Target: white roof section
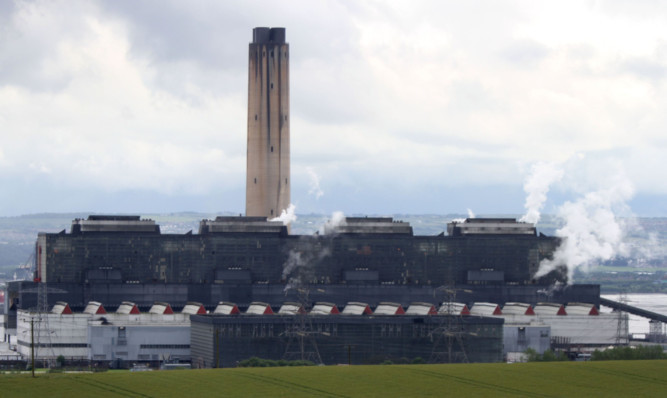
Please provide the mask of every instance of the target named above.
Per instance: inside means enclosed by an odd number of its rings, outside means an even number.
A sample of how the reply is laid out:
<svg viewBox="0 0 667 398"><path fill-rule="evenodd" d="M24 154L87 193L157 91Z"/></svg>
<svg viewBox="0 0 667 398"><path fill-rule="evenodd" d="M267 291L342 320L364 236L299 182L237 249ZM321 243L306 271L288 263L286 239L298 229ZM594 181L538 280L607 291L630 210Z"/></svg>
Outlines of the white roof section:
<svg viewBox="0 0 667 398"><path fill-rule="evenodd" d="M52 308L51 313L58 314L72 314L72 311L67 302L58 301L55 304Z"/></svg>
<svg viewBox="0 0 667 398"><path fill-rule="evenodd" d="M586 303L568 303L565 309L568 315L592 315L596 316L599 315L599 311L594 304Z"/></svg>
<svg viewBox="0 0 667 398"><path fill-rule="evenodd" d="M381 302L376 308L374 312L375 315L401 315L405 314L403 307L399 303L385 302Z"/></svg>
<svg viewBox="0 0 667 398"><path fill-rule="evenodd" d="M470 314L476 316L493 316L502 315L502 312L498 304L485 302L481 302L477 303L474 303L470 310Z"/></svg>
<svg viewBox="0 0 667 398"><path fill-rule="evenodd" d="M198 314L206 314L206 310L202 303L194 302L188 302L184 307L180 313L193 315Z"/></svg>
<svg viewBox="0 0 667 398"><path fill-rule="evenodd" d="M339 314L340 312L337 307L334 303L318 302L313 307L310 312L310 314L315 315L324 315Z"/></svg>
<svg viewBox="0 0 667 398"><path fill-rule="evenodd" d="M535 313L531 305L527 303L509 302L503 306L502 311L502 315L523 315L534 316Z"/></svg>
<svg viewBox="0 0 667 398"><path fill-rule="evenodd" d="M83 313L88 314L94 315L101 314L105 314L107 313L102 303L94 301L90 301L87 305L83 312Z"/></svg>
<svg viewBox="0 0 667 398"><path fill-rule="evenodd" d="M292 302L285 302L280 308L277 314L291 315L304 314L305 312L304 308L303 307L300 303Z"/></svg>
<svg viewBox="0 0 667 398"><path fill-rule="evenodd" d="M229 315L233 315L240 314L240 311L235 303L225 302L219 302L213 313L216 314Z"/></svg>
<svg viewBox="0 0 667 398"><path fill-rule="evenodd" d="M121 303L121 305L117 308L116 313L119 314L139 314L140 312L138 308L135 303L127 301L125 301Z"/></svg>
<svg viewBox="0 0 667 398"><path fill-rule="evenodd" d="M342 312L343 315L370 315L373 313L370 307L367 303L357 302L348 302Z"/></svg>
<svg viewBox="0 0 667 398"><path fill-rule="evenodd" d="M407 315L417 315L421 316L430 315L436 315L437 313L435 306L433 304L424 302L412 302L409 306L405 313Z"/></svg>
<svg viewBox="0 0 667 398"><path fill-rule="evenodd" d="M438 315L470 315L470 311L465 303L453 302L444 302L440 307L438 311Z"/></svg>
<svg viewBox="0 0 667 398"><path fill-rule="evenodd" d="M274 313L269 305L269 304L261 302L254 302L252 303L251 303L246 312L246 314L263 315L265 315L274 314Z"/></svg>
<svg viewBox="0 0 667 398"><path fill-rule="evenodd" d="M173 314L173 311L170 305L170 304L163 302L155 302L153 306L150 308L149 313L152 314Z"/></svg>
<svg viewBox="0 0 667 398"><path fill-rule="evenodd" d="M568 315L563 305L556 303L538 303L534 309L535 314L540 315Z"/></svg>

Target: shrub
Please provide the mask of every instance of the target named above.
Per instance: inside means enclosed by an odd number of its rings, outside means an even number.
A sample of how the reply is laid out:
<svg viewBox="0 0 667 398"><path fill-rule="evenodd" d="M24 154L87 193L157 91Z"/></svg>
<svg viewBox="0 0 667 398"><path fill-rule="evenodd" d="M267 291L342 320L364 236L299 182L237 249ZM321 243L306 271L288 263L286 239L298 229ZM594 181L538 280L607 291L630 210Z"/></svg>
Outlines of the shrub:
<svg viewBox="0 0 667 398"><path fill-rule="evenodd" d="M570 359L562 352L555 352L550 349L545 351L543 354L538 354L534 349L530 348L524 351L524 354L526 354L528 362L541 362L562 361L566 361Z"/></svg>
<svg viewBox="0 0 667 398"><path fill-rule="evenodd" d="M663 351L662 346L646 346L640 345L635 347L626 346L624 347L616 347L602 351L595 350L591 356L591 360L635 360L658 359L667 359L667 355Z"/></svg>

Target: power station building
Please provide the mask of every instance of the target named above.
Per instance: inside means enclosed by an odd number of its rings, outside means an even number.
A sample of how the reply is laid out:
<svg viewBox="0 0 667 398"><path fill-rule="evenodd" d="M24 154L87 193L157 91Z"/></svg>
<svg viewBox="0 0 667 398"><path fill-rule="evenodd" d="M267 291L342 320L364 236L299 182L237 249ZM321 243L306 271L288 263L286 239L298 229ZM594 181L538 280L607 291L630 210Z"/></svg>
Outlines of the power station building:
<svg viewBox="0 0 667 398"><path fill-rule="evenodd" d="M539 279L534 278L541 261L551 258L561 240L538 234L534 225L507 218L471 218L443 225L443 233L431 236L415 236L409 223L386 217L348 217L320 234L294 236L282 222L270 221L290 206L289 51L284 28L255 28L249 50L246 216L201 220L197 233L164 234L156 222L129 215L94 215L73 221L69 232L39 233L35 248L35 280L11 282L7 285L5 327L17 334L17 312L23 350L26 346L27 309L44 312L47 303L66 302L72 311L83 311L90 302L99 302L111 308L123 308L125 301L136 303L137 311L146 311L157 302L168 302L177 310L197 301L210 312L221 302L230 302L245 310L254 302L279 303L290 301L309 308L315 302L328 302L332 309L353 301L392 312L388 300L400 307L414 302L437 303L457 301L466 309L476 302L519 302L528 304L582 302L600 306L599 285L567 285L560 289L552 289L553 282L566 282L566 271L560 268ZM186 357L185 342L174 342L166 335L154 344L144 341L157 327L171 327L182 336L191 335L193 365L200 360L204 366L229 365L253 355L274 357L289 350L285 339L293 330L295 316L219 316L193 315L191 329L186 330L185 314L172 323L171 317L136 317L121 315L106 318L89 315L70 318L80 320L79 330L86 333L89 340L73 348L78 356L86 348L91 359L154 358L158 350L177 345L174 355ZM454 319L469 336L467 353L473 361L501 361L503 320L490 313L462 321L448 312L435 317L419 313L400 317L377 315L370 317L309 315L309 321L320 334L315 338L325 363L367 363L380 354L394 358L432 355L434 347L433 339L445 319ZM130 348L117 347L122 335L136 343ZM53 325L68 317L51 315ZM345 354L344 345L357 348Z"/></svg>

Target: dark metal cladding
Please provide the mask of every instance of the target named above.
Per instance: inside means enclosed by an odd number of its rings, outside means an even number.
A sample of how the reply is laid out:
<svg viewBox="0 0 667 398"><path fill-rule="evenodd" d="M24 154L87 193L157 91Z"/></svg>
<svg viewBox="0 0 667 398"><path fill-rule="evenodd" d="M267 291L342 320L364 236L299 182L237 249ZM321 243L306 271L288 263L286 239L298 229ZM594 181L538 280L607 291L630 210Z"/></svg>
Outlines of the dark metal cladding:
<svg viewBox="0 0 667 398"><path fill-rule="evenodd" d="M394 316L382 316L310 315L305 317L306 331L300 330L302 319L297 315L235 315L192 315L191 320L191 355L193 367L233 367L239 361L255 356L265 359L300 359L301 355L313 361L315 352L323 364L377 364L389 360L394 362L411 361L420 358L424 361L441 362L498 362L502 360L503 319L479 317L421 316L398 315ZM455 327L461 339L449 347L446 340L447 327ZM304 351L299 350L299 333L309 335L304 340ZM451 347L452 353L445 352Z"/></svg>
<svg viewBox="0 0 667 398"><path fill-rule="evenodd" d="M577 285L554 291L547 287L555 281L563 281L565 274L555 271L540 280L532 279L541 260L551 256L558 244L558 239L532 233L514 233L519 230L533 227L507 221L508 234L495 230L450 236L413 236L410 225L387 218L350 218L343 228L332 227L330 235L289 235L281 222L269 222L263 217L219 217L214 220L202 220L199 234L161 234L158 226L151 221L120 218L100 230L84 233L74 231L80 221L74 220L72 233L39 233L36 246L36 280L48 283L50 303L56 300L68 301L72 307L84 307L88 301L98 301L112 307L128 300L147 307L156 301L168 301L176 308L190 301L202 302L209 308L221 301L232 301L244 307L254 300L274 303L297 299L295 285L310 287L312 300L333 302L341 307L350 301L363 301L375 306L381 301L395 301L406 305L414 301L432 302L446 300L438 289L444 286L456 286L472 293L461 292L457 299L464 302L489 301L500 303L511 301L534 303L543 301L599 303L599 285ZM9 289L19 308L29 308L37 303L33 282L14 282ZM154 228L151 234L142 229L147 225Z"/></svg>
<svg viewBox="0 0 667 398"><path fill-rule="evenodd" d="M266 27L258 27L253 29L253 43L267 43L270 39L270 28Z"/></svg>

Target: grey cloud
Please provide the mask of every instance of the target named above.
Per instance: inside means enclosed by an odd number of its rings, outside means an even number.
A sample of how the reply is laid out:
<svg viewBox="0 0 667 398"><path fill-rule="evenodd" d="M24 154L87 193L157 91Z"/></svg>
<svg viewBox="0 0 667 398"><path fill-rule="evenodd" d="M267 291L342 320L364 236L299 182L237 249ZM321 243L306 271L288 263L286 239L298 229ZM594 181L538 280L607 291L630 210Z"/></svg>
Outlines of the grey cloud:
<svg viewBox="0 0 667 398"><path fill-rule="evenodd" d="M534 67L538 64L550 54L549 48L537 42L529 40L517 40L512 43L501 52L501 53L504 58L515 66L522 68L530 68Z"/></svg>
<svg viewBox="0 0 667 398"><path fill-rule="evenodd" d="M85 37L87 28L82 18L77 14L72 15L56 3L46 3L47 9L42 9L43 4L35 2L3 2L0 11L0 21L2 25L0 32L0 85L16 85L35 91L59 91L65 88L74 77L73 72L62 68L57 65L58 49L58 42L64 39L73 39ZM93 8L85 4L80 8L82 13L88 12ZM35 24L35 18L39 18L41 23Z"/></svg>
<svg viewBox="0 0 667 398"><path fill-rule="evenodd" d="M639 78L651 80L658 80L664 78L667 72L667 64L651 58L632 58L621 62L619 67L622 72L629 73Z"/></svg>

